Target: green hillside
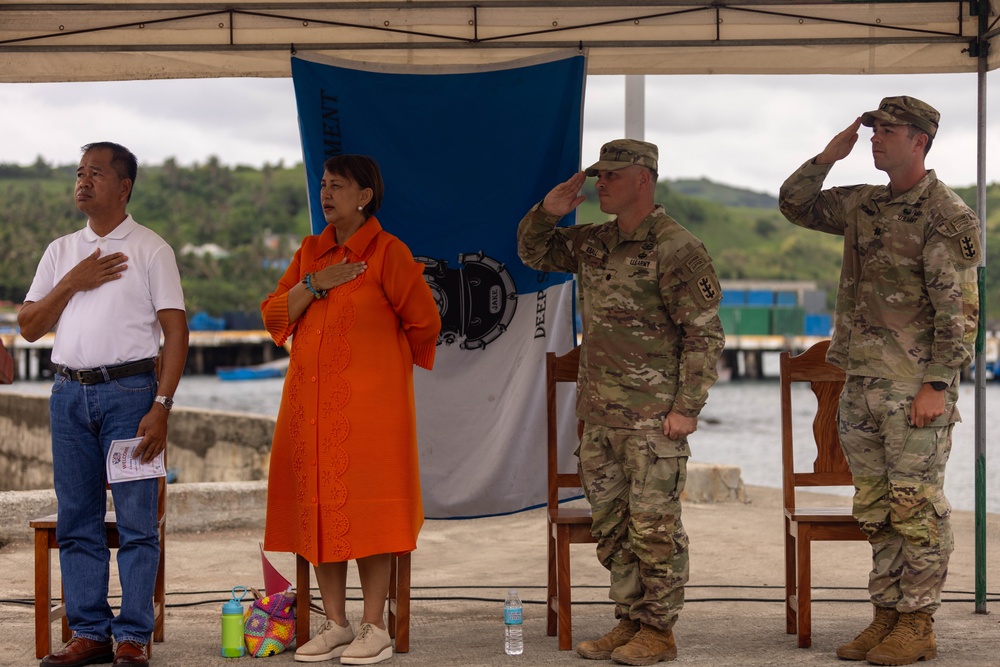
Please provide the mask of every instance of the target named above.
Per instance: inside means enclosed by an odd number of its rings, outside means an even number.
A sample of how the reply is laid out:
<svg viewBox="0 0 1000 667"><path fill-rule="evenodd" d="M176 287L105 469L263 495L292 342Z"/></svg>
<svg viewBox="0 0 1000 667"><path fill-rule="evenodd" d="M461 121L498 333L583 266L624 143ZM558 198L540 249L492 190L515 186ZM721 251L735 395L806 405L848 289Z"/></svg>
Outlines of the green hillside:
<svg viewBox="0 0 1000 667"><path fill-rule="evenodd" d="M818 280L824 288L835 289L839 270L842 239L801 229L787 222L777 209L777 202L772 197L773 207L727 206L717 202L680 193L670 181L660 181L657 185L657 201L663 205L669 214L703 241L714 259L717 271L722 279L757 279ZM580 207L579 222L600 222L608 218L600 211L593 183L589 181L583 191L588 200ZM727 192L723 198L733 200L732 194ZM720 186L732 191L737 189Z"/></svg>
<svg viewBox="0 0 1000 667"><path fill-rule="evenodd" d="M672 189L681 194L712 201L732 207L759 208L777 208L778 204L777 198L770 194L737 188L711 181L705 177L697 180L687 179L669 180L665 181Z"/></svg>
<svg viewBox="0 0 1000 667"><path fill-rule="evenodd" d="M283 267L309 229L303 166L227 167L214 158L202 165L181 166L172 161L142 168L130 208L138 220L161 234L176 249L189 312L205 311L214 316L233 311L257 312L261 300L275 286ZM722 279L814 280L831 295L835 293L841 255L842 238L800 229L783 220L773 196L702 180L659 181L656 196L670 214L705 242ZM50 240L79 228L82 219L71 198L75 166L53 167L40 161L28 168L0 163L0 301L19 302L26 292L41 254ZM995 267L1000 260L1000 185L994 183L987 190L987 257ZM585 203L579 208L579 223L596 222L608 219L600 210L592 180L584 187ZM1000 323L1000 280L995 277L987 281L986 313L990 322ZM974 208L975 188L963 188L958 192ZM193 247L201 247L199 252L182 252Z"/></svg>
<svg viewBox="0 0 1000 667"><path fill-rule="evenodd" d="M261 300L273 289L282 272L281 265L291 257L303 235L310 231L302 167L266 166L262 169L223 166L214 158L203 165L183 167L170 160L159 166L142 166L129 209L137 219L161 235L175 249L189 312L205 311L215 316L230 312L258 312ZM78 229L82 218L71 197L76 165L54 168L38 163L28 168L0 164L0 258L0 301L20 302L27 291L42 253L50 240ZM226 250L226 256L181 252L187 246L201 246L210 242Z"/></svg>
<svg viewBox="0 0 1000 667"><path fill-rule="evenodd" d="M663 180L657 183L657 201L663 204L668 213L703 241L713 258L716 269L721 279L815 280L820 289L825 289L832 298L836 291L842 252L842 237L813 232L790 224L777 210L777 200L773 197L703 180L674 182ZM988 266L1000 267L1000 184L994 183L987 186L986 250ZM989 329L1000 328L1000 268L986 273L986 297L982 306ZM583 193L588 200L579 208L579 223L604 221L608 217L600 211L593 181L587 181ZM965 202L975 210L976 187L956 188ZM767 206L726 205L735 201L766 201Z"/></svg>

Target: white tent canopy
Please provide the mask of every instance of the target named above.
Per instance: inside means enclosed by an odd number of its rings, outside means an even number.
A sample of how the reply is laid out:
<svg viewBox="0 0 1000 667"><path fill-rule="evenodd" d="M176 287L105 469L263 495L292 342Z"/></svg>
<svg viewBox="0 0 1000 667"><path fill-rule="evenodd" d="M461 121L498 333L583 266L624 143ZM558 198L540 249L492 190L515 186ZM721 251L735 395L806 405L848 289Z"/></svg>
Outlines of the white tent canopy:
<svg viewBox="0 0 1000 667"><path fill-rule="evenodd" d="M0 7L0 83L290 76L290 53L308 51L366 63L446 66L491 64L568 48L587 49L589 74L830 74L978 73L978 213L985 218L985 73L1000 66L1000 48L990 53L988 41L999 34L998 0L886 0L866 2L851 0L540 0L221 0L4 0ZM977 473L976 541L977 545L976 610L985 614L985 478ZM985 464L983 357L978 355L976 366L976 470Z"/></svg>
<svg viewBox="0 0 1000 667"><path fill-rule="evenodd" d="M589 74L773 74L808 73L847 74L976 72L979 44L997 32L997 0L968 1L940 0L857 2L850 0L737 0L717 2L682 0L274 0L219 2L215 0L97 0L72 4L58 0L37 0L0 4L0 82L88 81L245 76L290 77L289 53L297 50L316 52L364 62L428 65L488 64L566 48L587 48ZM987 70L1000 66L1000 50L987 56Z"/></svg>

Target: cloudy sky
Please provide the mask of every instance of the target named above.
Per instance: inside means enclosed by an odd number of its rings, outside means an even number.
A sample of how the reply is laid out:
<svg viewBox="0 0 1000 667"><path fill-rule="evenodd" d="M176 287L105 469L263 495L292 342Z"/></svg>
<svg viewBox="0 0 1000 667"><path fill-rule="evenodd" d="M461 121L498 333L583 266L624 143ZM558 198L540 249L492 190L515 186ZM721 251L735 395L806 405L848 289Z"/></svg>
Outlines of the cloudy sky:
<svg viewBox="0 0 1000 667"><path fill-rule="evenodd" d="M819 152L830 138L863 112L876 108L882 96L906 94L925 100L942 112L942 125L927 162L943 181L954 186L973 185L976 179L977 82L975 74L819 76L646 76L646 139L660 145L660 175L671 178L701 178L775 194L784 178L802 162ZM39 156L54 164L76 163L80 145L95 140L113 140L131 147L143 163L159 164L169 156L186 165L205 162L210 155L229 165L293 164L302 160L291 79L227 79L37 84L0 84L0 127L4 128L0 162L30 165ZM583 157L585 165L595 160L601 144L624 134L624 76L591 76L587 81ZM871 131L865 128L853 154L834 169L828 184L884 182L884 175L873 169L867 141ZM1000 181L1000 73L988 75L987 181Z"/></svg>

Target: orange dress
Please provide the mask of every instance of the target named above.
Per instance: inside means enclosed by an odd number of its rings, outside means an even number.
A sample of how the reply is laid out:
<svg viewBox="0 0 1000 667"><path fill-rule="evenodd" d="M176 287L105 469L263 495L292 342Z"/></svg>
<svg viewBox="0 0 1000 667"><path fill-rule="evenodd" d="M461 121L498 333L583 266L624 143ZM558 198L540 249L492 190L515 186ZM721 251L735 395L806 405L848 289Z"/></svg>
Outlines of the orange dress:
<svg viewBox="0 0 1000 667"><path fill-rule="evenodd" d="M418 264L404 243L388 234L373 216L340 247L330 225L319 235L306 237L276 289L261 305L265 327L279 346L293 335L291 357L274 434L269 475L264 549L300 553L313 564L344 561L382 553L400 553L413 550L423 521L413 391L413 365L432 368L440 322L438 310ZM365 260L368 269L352 281L329 291L327 298L313 301L295 323L288 320L287 293L305 275L345 258L350 262Z"/></svg>

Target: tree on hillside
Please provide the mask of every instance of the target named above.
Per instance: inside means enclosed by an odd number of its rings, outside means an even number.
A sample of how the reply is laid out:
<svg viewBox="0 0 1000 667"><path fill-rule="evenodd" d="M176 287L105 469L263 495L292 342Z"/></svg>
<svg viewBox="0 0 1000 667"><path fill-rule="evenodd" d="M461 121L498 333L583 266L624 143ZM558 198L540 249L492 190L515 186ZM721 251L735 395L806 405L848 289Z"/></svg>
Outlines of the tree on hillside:
<svg viewBox="0 0 1000 667"><path fill-rule="evenodd" d="M190 314L203 310L215 316L235 311L257 313L260 301L272 290L303 236L310 233L304 167L268 165L263 168L229 167L212 157L205 164L185 166L170 158L160 165L142 165L130 209L136 220L160 233L177 253ZM787 223L773 207L747 207L739 189L705 181L697 183L702 192L698 197L684 195L672 181L659 181L655 197L675 219L700 237L711 254L720 277L727 279L768 279L815 280L832 293L835 289L841 258L840 237L809 234ZM22 301L43 251L54 238L78 230L86 218L75 208L72 194L76 164L53 167L40 158L28 168L0 164L0 282L0 300ZM994 184L987 190L987 253L990 264L1000 263L1000 185ZM581 190L587 201L579 207L580 222L600 222L608 219L600 210L593 178ZM1000 271L987 272L987 296L983 299L986 317L995 322L1000 316ZM216 258L181 254L186 245L200 246L209 242L223 247L229 256ZM957 190L966 201L975 200L975 188ZM745 203L737 208L724 206L716 197Z"/></svg>

